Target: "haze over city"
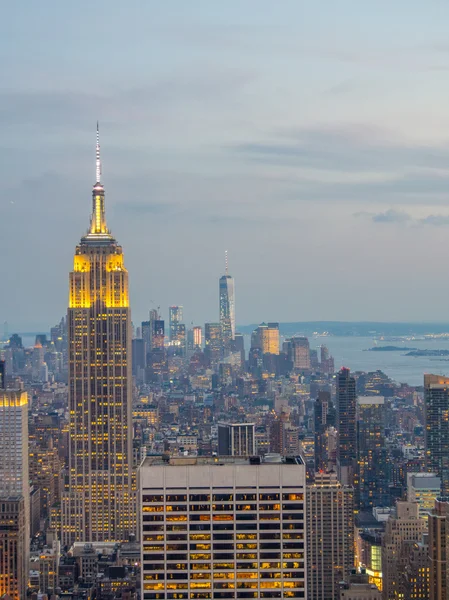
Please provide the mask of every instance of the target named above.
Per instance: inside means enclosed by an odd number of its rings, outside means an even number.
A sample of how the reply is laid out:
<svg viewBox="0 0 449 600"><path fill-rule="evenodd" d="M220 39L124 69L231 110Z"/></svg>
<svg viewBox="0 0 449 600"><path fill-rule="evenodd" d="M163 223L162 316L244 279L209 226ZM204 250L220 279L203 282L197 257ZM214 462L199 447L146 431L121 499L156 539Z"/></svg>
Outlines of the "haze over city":
<svg viewBox="0 0 449 600"><path fill-rule="evenodd" d="M100 120L103 171L109 227L127 252L133 320L145 320L149 307L184 304L186 322L217 320L217 275L224 271L224 250L229 250L230 270L236 281L237 322L316 320L448 320L449 278L444 276L449 248L448 106L449 90L448 2L340 2L254 1L219 3L198 0L193 2L29 3L26 13L18 3L4 4L0 40L3 80L0 102L1 141L0 154L1 240L5 250L0 272L3 287L15 292L2 295L2 312L13 330L46 329L67 310L67 273L72 264L73 248L88 225L96 119ZM432 280L432 295L425 285Z"/></svg>

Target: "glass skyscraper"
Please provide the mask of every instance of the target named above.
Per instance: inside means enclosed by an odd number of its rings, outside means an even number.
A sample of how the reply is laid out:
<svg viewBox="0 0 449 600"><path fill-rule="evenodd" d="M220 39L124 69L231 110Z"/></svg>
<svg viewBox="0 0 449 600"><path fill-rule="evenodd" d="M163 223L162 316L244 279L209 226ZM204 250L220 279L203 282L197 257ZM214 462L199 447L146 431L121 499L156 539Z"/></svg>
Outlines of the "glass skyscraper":
<svg viewBox="0 0 449 600"><path fill-rule="evenodd" d="M353 485L355 472L356 460L356 383L354 378L350 374L350 370L346 368L342 368L337 376L336 403L336 420L338 435L337 458L337 466L338 478L343 485Z"/></svg>
<svg viewBox="0 0 449 600"><path fill-rule="evenodd" d="M436 473L441 479L442 495L445 497L449 496L449 378L437 375L427 374L424 377L425 401L425 444L427 471Z"/></svg>
<svg viewBox="0 0 449 600"><path fill-rule="evenodd" d="M231 349L232 343L235 337L235 289L233 277L228 273L227 254L226 252L226 271L219 281L219 312L222 344L225 354L229 353Z"/></svg>

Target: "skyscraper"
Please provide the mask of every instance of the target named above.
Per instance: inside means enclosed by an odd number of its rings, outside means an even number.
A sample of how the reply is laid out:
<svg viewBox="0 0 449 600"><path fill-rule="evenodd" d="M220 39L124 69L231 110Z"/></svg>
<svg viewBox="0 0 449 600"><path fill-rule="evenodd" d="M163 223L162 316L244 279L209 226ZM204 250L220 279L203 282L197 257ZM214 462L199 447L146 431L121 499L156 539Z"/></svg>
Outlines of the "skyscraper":
<svg viewBox="0 0 449 600"><path fill-rule="evenodd" d="M317 399L314 406L314 430L315 442L314 446L315 460L315 471L327 471L329 459L326 438L326 432L329 426L335 426L335 411L331 399L330 392L324 391L319 391Z"/></svg>
<svg viewBox="0 0 449 600"><path fill-rule="evenodd" d="M0 390L0 495L24 495L25 505L29 508L29 477L28 454L28 400L27 393L19 390Z"/></svg>
<svg viewBox="0 0 449 600"><path fill-rule="evenodd" d="M310 361L310 347L309 343L308 338L304 337L293 337L290 341L290 349L291 355L289 358L291 359L294 369L300 371L309 371L311 366Z"/></svg>
<svg viewBox="0 0 449 600"><path fill-rule="evenodd" d="M353 485L355 472L356 456L356 383L354 378L350 374L350 370L343 367L337 375L336 402L336 420L338 435L337 458L337 471L340 482L344 485Z"/></svg>
<svg viewBox="0 0 449 600"><path fill-rule="evenodd" d="M225 274L219 279L219 316L223 349L226 355L231 351L231 345L235 335L235 293L234 280L228 272L228 267L227 250L226 253L226 257Z"/></svg>
<svg viewBox="0 0 449 600"><path fill-rule="evenodd" d="M263 354L273 354L278 355L280 348L279 323L261 323L253 332L251 338L251 347L260 349Z"/></svg>
<svg viewBox="0 0 449 600"><path fill-rule="evenodd" d="M157 598L208 599L254 598L261 599L286 598L306 598L304 513L305 507L305 468L300 458L291 458L263 461L258 457L247 459L239 457L173 457L165 461L155 456L146 458L139 469L142 557L142 596L144 600Z"/></svg>
<svg viewBox="0 0 449 600"><path fill-rule="evenodd" d="M427 374L424 375L425 411L425 444L427 471L436 473L441 479L442 496L449 497L449 378L437 375Z"/></svg>
<svg viewBox="0 0 449 600"><path fill-rule="evenodd" d="M405 569L408 559L407 549L403 544L411 542L420 542L425 531L426 527L425 520L419 517L419 508L417 503L398 501L396 504L395 513L390 516L386 524L385 532L382 543L382 567L383 575L382 592L384 600L393 600L397 598L405 598L404 591L404 582L402 575Z"/></svg>
<svg viewBox="0 0 449 600"><path fill-rule="evenodd" d="M135 531L135 507L132 486L131 389L131 327L128 288L128 276L121 247L111 234L106 224L104 187L100 180L101 171L99 137L97 128L96 165L96 180L93 190L93 205L90 227L75 251L73 270L70 274L70 286L68 316L70 440L68 493L64 494L62 543L68 544L74 541L119 541L128 539L129 533Z"/></svg>
<svg viewBox="0 0 449 600"><path fill-rule="evenodd" d="M338 481L335 473L316 473L314 482L307 485L307 500L306 504L307 514L307 546L308 600L330 600L339 598L339 582L346 580L354 566L354 532L353 509L353 489L348 486L342 486Z"/></svg>
<svg viewBox="0 0 449 600"><path fill-rule="evenodd" d="M430 594L429 598L433 600L447 600L449 592L449 502L447 498L436 498L434 509L430 511L428 519L429 535L429 556L430 578Z"/></svg>
<svg viewBox="0 0 449 600"><path fill-rule="evenodd" d="M387 451L385 445L385 404L384 397L378 396L360 396L357 400L357 482L355 491L356 501L356 507L360 510L371 509L376 506L389 506L389 500L387 466Z"/></svg>
<svg viewBox="0 0 449 600"><path fill-rule="evenodd" d="M182 321L183 317L183 306L169 306L169 339L172 343L178 341L179 327Z"/></svg>
<svg viewBox="0 0 449 600"><path fill-rule="evenodd" d="M30 528L30 499L28 457L28 404L27 395L24 391L6 390L0 390L0 597L7 593L14 600L21 600L26 597L26 586L27 582Z"/></svg>
<svg viewBox="0 0 449 600"><path fill-rule="evenodd" d="M15 600L22 600L26 598L29 565L27 560L29 545L29 532L27 528L27 513L25 507L25 498L21 495L4 496L0 494L0 597Z"/></svg>
<svg viewBox="0 0 449 600"><path fill-rule="evenodd" d="M219 323L205 323L205 354L208 365L214 368L217 367L219 361L221 356L221 349L220 345L221 337L221 328Z"/></svg>
<svg viewBox="0 0 449 600"><path fill-rule="evenodd" d="M242 456L247 457L256 455L255 442L255 423L218 423L218 454L221 456Z"/></svg>

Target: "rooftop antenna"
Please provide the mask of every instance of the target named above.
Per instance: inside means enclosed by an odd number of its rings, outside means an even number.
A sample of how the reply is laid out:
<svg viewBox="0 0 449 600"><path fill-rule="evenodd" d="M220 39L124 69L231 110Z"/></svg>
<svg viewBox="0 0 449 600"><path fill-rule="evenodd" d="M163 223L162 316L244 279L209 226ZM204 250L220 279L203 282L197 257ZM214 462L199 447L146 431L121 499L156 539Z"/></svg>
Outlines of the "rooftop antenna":
<svg viewBox="0 0 449 600"><path fill-rule="evenodd" d="M229 251L225 250L225 274L228 275L228 252Z"/></svg>
<svg viewBox="0 0 449 600"><path fill-rule="evenodd" d="M99 123L97 120L96 141L96 183L100 183L101 175L101 167L100 152L99 131Z"/></svg>

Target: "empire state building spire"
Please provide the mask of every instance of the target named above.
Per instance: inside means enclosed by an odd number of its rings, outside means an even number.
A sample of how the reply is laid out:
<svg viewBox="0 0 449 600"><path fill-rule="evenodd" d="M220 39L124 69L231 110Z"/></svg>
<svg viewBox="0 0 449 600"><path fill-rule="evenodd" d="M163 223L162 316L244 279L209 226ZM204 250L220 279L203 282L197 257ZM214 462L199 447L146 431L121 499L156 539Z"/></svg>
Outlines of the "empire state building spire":
<svg viewBox="0 0 449 600"><path fill-rule="evenodd" d="M100 183L101 175L101 164L100 153L99 132L99 124L97 120L96 143L96 183Z"/></svg>
<svg viewBox="0 0 449 600"><path fill-rule="evenodd" d="M101 162L100 153L99 130L99 125L97 120L96 143L96 182L93 188L93 205L90 229L87 237L94 236L106 236L111 237L106 223L105 210L105 199L104 188L101 182Z"/></svg>

